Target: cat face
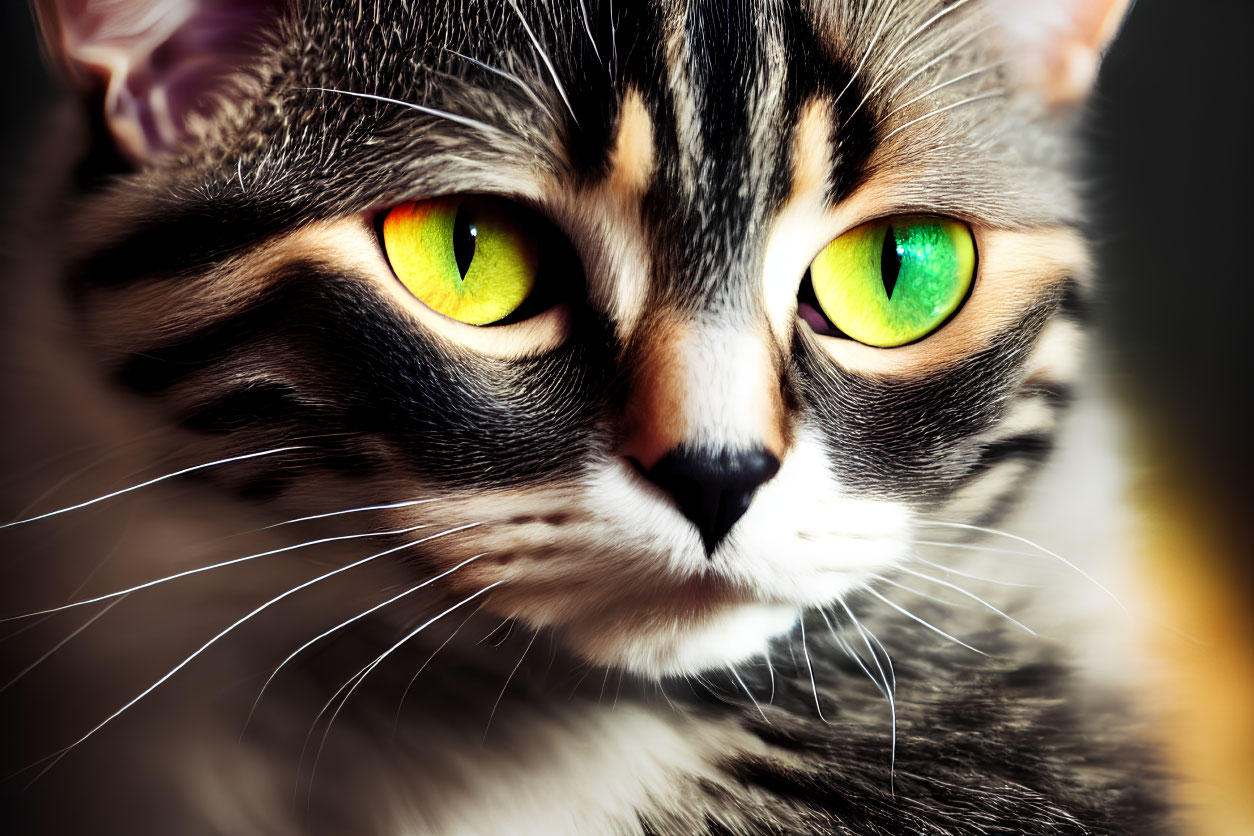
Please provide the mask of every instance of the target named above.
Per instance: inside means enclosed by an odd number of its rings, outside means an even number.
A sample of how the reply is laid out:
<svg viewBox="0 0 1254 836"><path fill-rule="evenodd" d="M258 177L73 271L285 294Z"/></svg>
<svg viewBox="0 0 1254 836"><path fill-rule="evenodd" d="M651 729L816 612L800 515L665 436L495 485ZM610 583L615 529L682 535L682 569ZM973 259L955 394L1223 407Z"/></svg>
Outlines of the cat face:
<svg viewBox="0 0 1254 836"><path fill-rule="evenodd" d="M488 4L407 11L401 3L271 9L233 74L212 74L219 98L159 96L161 61L144 64L159 80L116 97L108 122L138 168L92 193L77 217L70 291L81 338L124 397L169 418L168 450L187 465L265 452L209 477L222 489L291 516L383 506L388 556L415 585L447 572L432 588L553 633L584 659L652 674L696 671L755 655L806 608L848 597L908 555L923 521L985 522L1008 504L1049 441L1070 374L1086 265L1064 150L1077 65L1063 46L1097 43L1101 20L1064 16L1047 43L1024 41L1025 3L761 4ZM190 3L184 31L207 14Z"/></svg>

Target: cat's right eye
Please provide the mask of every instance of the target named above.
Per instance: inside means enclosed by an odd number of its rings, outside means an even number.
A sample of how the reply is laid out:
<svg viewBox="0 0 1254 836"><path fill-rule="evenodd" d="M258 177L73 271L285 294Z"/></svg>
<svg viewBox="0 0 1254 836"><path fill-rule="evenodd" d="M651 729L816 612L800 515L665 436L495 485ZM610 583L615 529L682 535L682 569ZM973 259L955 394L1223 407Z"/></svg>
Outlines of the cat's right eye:
<svg viewBox="0 0 1254 836"><path fill-rule="evenodd" d="M504 199L482 196L452 196L402 203L387 212L379 227L384 249L396 277L419 300L433 310L456 321L477 326L499 325L523 319L547 307L559 278L545 275L545 271L561 270L565 255L559 251L570 247L546 223L524 207Z"/></svg>
<svg viewBox="0 0 1254 836"><path fill-rule="evenodd" d="M893 348L922 339L940 328L961 307L970 292L975 275L976 252L971 229L959 220L924 216L896 216L863 224L830 242L810 265L798 312L818 333L849 338L872 347Z"/></svg>

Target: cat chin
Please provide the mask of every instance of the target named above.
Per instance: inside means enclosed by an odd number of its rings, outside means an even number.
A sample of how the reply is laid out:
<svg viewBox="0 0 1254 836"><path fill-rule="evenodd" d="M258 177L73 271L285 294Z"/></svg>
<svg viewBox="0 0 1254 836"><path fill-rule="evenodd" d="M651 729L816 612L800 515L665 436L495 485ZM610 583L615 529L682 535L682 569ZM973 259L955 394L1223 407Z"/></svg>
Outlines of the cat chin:
<svg viewBox="0 0 1254 836"><path fill-rule="evenodd" d="M697 622L660 621L623 630L606 630L603 625L595 628L568 627L563 632L564 641L575 652L595 664L623 669L648 678L690 675L725 667L765 654L771 639L790 631L800 616L799 608L786 605L747 603L724 606Z"/></svg>

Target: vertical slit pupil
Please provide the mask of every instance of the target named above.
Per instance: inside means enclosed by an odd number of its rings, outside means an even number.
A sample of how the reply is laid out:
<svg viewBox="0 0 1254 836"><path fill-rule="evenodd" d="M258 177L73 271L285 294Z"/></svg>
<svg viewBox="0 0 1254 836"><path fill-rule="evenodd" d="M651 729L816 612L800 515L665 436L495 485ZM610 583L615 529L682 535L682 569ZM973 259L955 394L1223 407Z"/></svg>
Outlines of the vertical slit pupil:
<svg viewBox="0 0 1254 836"><path fill-rule="evenodd" d="M453 225L453 243L455 259L461 278L465 278L475 253L478 231L476 226L472 224L466 204L462 203L458 206Z"/></svg>
<svg viewBox="0 0 1254 836"><path fill-rule="evenodd" d="M887 296L891 300L899 275L901 267L901 257L894 228L889 226L884 237L881 255L881 277Z"/></svg>

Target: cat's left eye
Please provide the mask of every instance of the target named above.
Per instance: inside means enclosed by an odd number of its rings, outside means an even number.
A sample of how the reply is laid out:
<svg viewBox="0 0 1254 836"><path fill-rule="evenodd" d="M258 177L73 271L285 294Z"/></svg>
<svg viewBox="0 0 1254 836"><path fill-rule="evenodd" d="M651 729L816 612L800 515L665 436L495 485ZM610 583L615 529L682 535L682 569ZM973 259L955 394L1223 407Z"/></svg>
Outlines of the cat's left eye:
<svg viewBox="0 0 1254 836"><path fill-rule="evenodd" d="M799 312L817 333L846 337L870 346L890 348L920 340L940 328L962 306L970 291L975 277L976 251L970 227L957 220L926 216L897 216L863 224L832 241L812 262L799 301Z"/></svg>
<svg viewBox="0 0 1254 836"><path fill-rule="evenodd" d="M556 266L551 249L563 247L554 231L530 211L507 200L483 196L452 196L402 203L386 213L379 228L386 255L398 279L415 297L435 311L457 321L478 326L505 324L542 310L541 300L551 298L552 285L541 269Z"/></svg>

